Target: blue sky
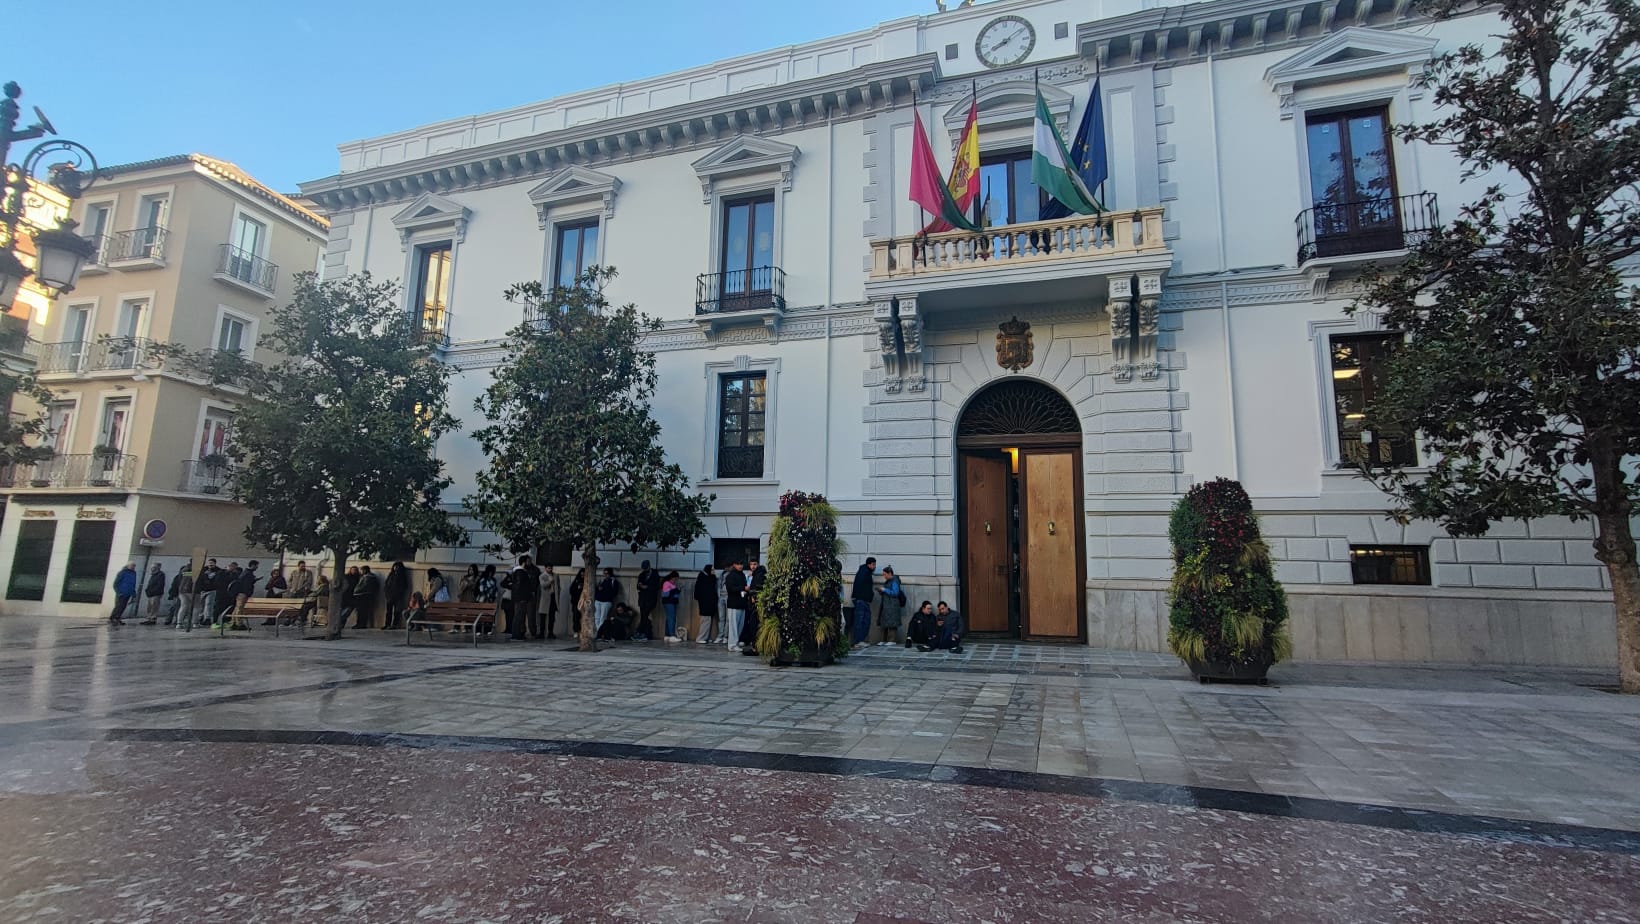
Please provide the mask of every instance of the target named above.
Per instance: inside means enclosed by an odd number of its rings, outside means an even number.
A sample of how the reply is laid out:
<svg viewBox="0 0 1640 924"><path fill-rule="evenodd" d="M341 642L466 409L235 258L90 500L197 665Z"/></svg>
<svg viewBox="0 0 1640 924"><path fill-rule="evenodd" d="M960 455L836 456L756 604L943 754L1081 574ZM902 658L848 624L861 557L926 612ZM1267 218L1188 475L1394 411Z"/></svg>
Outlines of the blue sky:
<svg viewBox="0 0 1640 924"><path fill-rule="evenodd" d="M21 83L25 116L38 104L64 136L87 144L105 165L193 151L229 159L280 191L336 171L336 144L453 117L519 105L572 91L659 74L742 54L818 39L904 16L934 12L934 0L827 0L805 3L726 0L687 3L631 0L568 4L558 0L490 0L459 2L352 0L152 0L146 4L97 0L61 7L35 0L10 15L0 79Z"/></svg>

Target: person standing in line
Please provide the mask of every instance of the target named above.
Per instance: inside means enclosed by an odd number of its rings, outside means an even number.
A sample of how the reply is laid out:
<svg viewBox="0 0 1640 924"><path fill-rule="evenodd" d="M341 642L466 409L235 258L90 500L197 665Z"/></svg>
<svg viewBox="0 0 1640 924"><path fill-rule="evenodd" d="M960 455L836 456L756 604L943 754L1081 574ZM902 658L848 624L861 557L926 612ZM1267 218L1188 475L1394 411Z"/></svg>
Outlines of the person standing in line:
<svg viewBox="0 0 1640 924"><path fill-rule="evenodd" d="M891 567L885 566L883 570L884 582L880 590L881 598L879 609L878 623L882 630L883 640L879 642L880 647L895 644L903 619L905 606L907 601L902 583Z"/></svg>
<svg viewBox="0 0 1640 924"><path fill-rule="evenodd" d="M853 650L859 650L865 648L870 629L871 606L874 595L873 577L877 559L869 556L857 571L852 584L851 599L853 608L852 633Z"/></svg>
<svg viewBox="0 0 1640 924"><path fill-rule="evenodd" d="M541 566L540 587L540 594L537 608L545 627L545 637L549 640L556 640L556 619L559 608L560 580L552 565Z"/></svg>
<svg viewBox="0 0 1640 924"><path fill-rule="evenodd" d="M761 615L759 596L767 580L767 571L754 557L749 564L748 577L746 625L742 632L740 640L743 653L754 654L760 629Z"/></svg>
<svg viewBox="0 0 1640 924"><path fill-rule="evenodd" d="M166 581L162 565L155 562L150 571L144 589L144 594L146 598L145 617L139 624L144 625L157 625L159 609L166 589Z"/></svg>
<svg viewBox="0 0 1640 924"><path fill-rule="evenodd" d="M200 626L207 626L212 622L215 615L216 599L221 588L220 581L223 576L216 559L209 557L199 577L195 580L195 590L198 597L193 621Z"/></svg>
<svg viewBox="0 0 1640 924"><path fill-rule="evenodd" d="M411 590L409 573L402 561L394 561L383 582L385 609L383 630L398 629L402 611L407 604Z"/></svg>
<svg viewBox="0 0 1640 924"><path fill-rule="evenodd" d="M458 587L457 598L459 602L468 603L479 602L479 595L478 588L481 575L477 564L470 564L467 570L460 579Z"/></svg>
<svg viewBox="0 0 1640 924"><path fill-rule="evenodd" d="M328 637L332 640L339 639L350 618L356 613L358 602L355 593L362 579L362 575L358 566L349 566L342 578L341 596L343 604L342 612L330 615L330 631Z"/></svg>
<svg viewBox="0 0 1640 924"><path fill-rule="evenodd" d="M513 607L513 618L509 626L510 635L517 640L542 637L538 618L536 614L537 598L539 591L539 572L528 555L519 557L518 565L510 575Z"/></svg>
<svg viewBox="0 0 1640 924"><path fill-rule="evenodd" d="M321 573L316 576L316 582L309 600L303 607L302 616L308 617L308 625L323 624L327 629L330 625L332 604L331 584L329 576Z"/></svg>
<svg viewBox="0 0 1640 924"><path fill-rule="evenodd" d="M246 568L237 574L231 586L233 619L230 628L235 631L249 631L249 626L243 620L242 613L245 602L255 596L258 578L256 572L260 561L250 560ZM272 624L273 619L266 619L263 624Z"/></svg>
<svg viewBox="0 0 1640 924"><path fill-rule="evenodd" d="M602 579L597 584L594 594L594 630L595 634L602 628L619 596L621 588L612 568L605 568Z"/></svg>
<svg viewBox="0 0 1640 924"><path fill-rule="evenodd" d="M186 631L191 631L194 607L197 597L191 562L185 562L172 580L169 596L175 603L175 608L167 625L174 623Z"/></svg>
<svg viewBox="0 0 1640 924"><path fill-rule="evenodd" d="M129 562L116 575L112 585L116 595L114 608L108 621L112 625L124 625L124 614L127 607L136 598L138 579L135 562Z"/></svg>
<svg viewBox="0 0 1640 924"><path fill-rule="evenodd" d="M582 599L585 587L586 570L583 568L578 570L576 575L572 580L569 595L570 610L572 619L572 637L580 638L582 615Z"/></svg>
<svg viewBox="0 0 1640 924"><path fill-rule="evenodd" d="M661 584L661 602L665 615L665 641L669 643L680 642L677 632L677 610L680 598L679 573L674 570L667 574Z"/></svg>
<svg viewBox="0 0 1640 924"><path fill-rule="evenodd" d="M718 629L718 580L709 562L697 576L694 587L694 596L698 611L698 620L693 638L697 643L710 644Z"/></svg>
<svg viewBox="0 0 1640 924"><path fill-rule="evenodd" d="M659 603L661 578L658 572L651 568L651 561L643 560L636 582L638 601L638 622L636 635L646 639L654 638L660 634L655 631L652 619L653 612Z"/></svg>
<svg viewBox="0 0 1640 924"><path fill-rule="evenodd" d="M302 625L312 608L311 599L313 595L314 579L313 572L308 569L304 560L299 560L288 578L287 595L289 599L302 601L300 609L290 624Z"/></svg>
<svg viewBox="0 0 1640 924"><path fill-rule="evenodd" d="M742 561L736 560L731 562L729 570L725 572L723 581L725 590L726 613L725 640L726 647L736 649L741 646L741 635L744 628L747 603L747 591L748 583Z"/></svg>
<svg viewBox="0 0 1640 924"><path fill-rule="evenodd" d="M215 610L212 616L213 628L219 628L224 622L226 616L235 610L236 587L244 571L237 562L232 560L219 578Z"/></svg>
<svg viewBox="0 0 1640 924"><path fill-rule="evenodd" d="M451 602L451 594L447 579L437 568L428 568L425 590L423 596L424 610L426 604ZM402 629L402 620L394 627Z"/></svg>
<svg viewBox="0 0 1640 924"><path fill-rule="evenodd" d="M499 588L499 581L495 564L487 564L482 573L478 575L476 586L476 602L494 604L498 602Z"/></svg>

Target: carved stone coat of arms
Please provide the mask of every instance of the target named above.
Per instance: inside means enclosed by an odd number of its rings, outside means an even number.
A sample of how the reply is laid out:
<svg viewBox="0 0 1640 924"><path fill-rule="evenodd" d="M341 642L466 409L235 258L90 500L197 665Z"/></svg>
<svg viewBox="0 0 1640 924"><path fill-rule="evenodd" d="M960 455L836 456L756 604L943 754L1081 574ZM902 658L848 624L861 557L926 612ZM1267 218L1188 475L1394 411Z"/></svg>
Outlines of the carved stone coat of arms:
<svg viewBox="0 0 1640 924"><path fill-rule="evenodd" d="M1026 322L1022 322L1015 316L1010 321L1000 324L996 340L996 352L998 365L1011 371L1016 372L1031 365L1033 361L1034 344L1030 324Z"/></svg>

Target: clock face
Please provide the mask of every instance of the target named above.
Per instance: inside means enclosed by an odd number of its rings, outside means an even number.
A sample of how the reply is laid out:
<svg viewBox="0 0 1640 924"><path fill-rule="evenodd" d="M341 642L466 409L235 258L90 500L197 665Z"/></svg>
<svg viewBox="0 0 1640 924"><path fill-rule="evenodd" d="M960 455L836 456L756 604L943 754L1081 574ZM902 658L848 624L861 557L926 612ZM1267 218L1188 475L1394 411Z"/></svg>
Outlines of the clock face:
<svg viewBox="0 0 1640 924"><path fill-rule="evenodd" d="M984 27L976 40L976 54L984 65L991 68L1005 67L1020 63L1026 58L1034 47L1035 35L1033 27L1023 18L1011 15L997 18Z"/></svg>

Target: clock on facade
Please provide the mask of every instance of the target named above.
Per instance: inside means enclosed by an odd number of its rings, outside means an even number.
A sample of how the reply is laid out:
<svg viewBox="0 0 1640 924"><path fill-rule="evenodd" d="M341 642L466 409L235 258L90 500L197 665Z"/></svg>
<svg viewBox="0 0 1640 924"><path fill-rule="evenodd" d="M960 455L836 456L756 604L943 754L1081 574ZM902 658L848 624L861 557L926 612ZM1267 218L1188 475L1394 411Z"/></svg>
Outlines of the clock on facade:
<svg viewBox="0 0 1640 924"><path fill-rule="evenodd" d="M1035 35L1034 29L1028 21L1018 16L1009 15L999 17L986 25L977 36L975 48L977 56L984 65L990 68L1006 67L1020 63L1028 56L1034 47Z"/></svg>

